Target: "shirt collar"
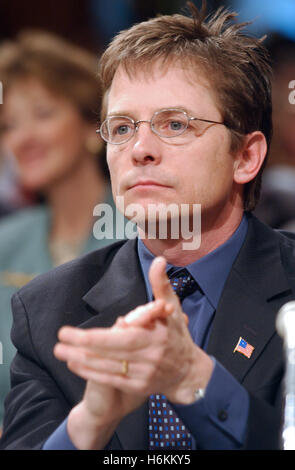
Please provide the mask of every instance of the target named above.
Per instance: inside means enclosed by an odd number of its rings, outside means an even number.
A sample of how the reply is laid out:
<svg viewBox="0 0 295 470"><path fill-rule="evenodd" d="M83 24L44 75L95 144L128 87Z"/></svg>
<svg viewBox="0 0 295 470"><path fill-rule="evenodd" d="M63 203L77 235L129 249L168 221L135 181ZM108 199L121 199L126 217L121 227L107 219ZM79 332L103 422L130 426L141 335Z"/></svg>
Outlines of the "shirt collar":
<svg viewBox="0 0 295 470"><path fill-rule="evenodd" d="M212 306L216 309L228 275L244 241L247 232L248 224L248 220L245 213L240 224L236 230L228 240L213 251L196 261L186 266L186 268L198 283ZM151 300L153 296L148 276L149 269L152 262L155 257L147 248L141 239L138 239L138 253L141 266L149 298ZM167 264L167 271L174 266Z"/></svg>

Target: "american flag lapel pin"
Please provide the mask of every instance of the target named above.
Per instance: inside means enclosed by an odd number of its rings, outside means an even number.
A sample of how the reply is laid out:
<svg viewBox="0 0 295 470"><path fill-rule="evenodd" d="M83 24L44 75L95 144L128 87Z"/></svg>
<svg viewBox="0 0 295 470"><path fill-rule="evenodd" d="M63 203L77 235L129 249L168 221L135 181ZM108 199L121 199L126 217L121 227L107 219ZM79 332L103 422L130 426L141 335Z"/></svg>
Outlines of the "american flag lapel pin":
<svg viewBox="0 0 295 470"><path fill-rule="evenodd" d="M251 357L252 353L255 348L251 345L245 340L241 337L240 337L237 343L233 352L235 353L236 351L239 352L249 358Z"/></svg>

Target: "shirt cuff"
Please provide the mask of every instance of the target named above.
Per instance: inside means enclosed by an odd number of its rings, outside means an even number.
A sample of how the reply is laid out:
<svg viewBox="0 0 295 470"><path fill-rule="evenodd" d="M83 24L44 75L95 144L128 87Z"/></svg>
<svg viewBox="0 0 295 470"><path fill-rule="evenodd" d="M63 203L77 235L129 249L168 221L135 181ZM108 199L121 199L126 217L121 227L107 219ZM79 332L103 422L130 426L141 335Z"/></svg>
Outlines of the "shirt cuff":
<svg viewBox="0 0 295 470"><path fill-rule="evenodd" d="M61 424L51 435L47 440L43 446L43 450L77 450L77 448L73 445L72 441L71 441L67 431L67 419L65 419Z"/></svg>
<svg viewBox="0 0 295 470"><path fill-rule="evenodd" d="M212 450L221 450L238 449L242 447L246 434L249 406L249 396L246 390L219 362L212 358L215 362L212 375L206 389L205 397L190 405L186 405L172 404L174 409L195 438L197 448Z"/></svg>

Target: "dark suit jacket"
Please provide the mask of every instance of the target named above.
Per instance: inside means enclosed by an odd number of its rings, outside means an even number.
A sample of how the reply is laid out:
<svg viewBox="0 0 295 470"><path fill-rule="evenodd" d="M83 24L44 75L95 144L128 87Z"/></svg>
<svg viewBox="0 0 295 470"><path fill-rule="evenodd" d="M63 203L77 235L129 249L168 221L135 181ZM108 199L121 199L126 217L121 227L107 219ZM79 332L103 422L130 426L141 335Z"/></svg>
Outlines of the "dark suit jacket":
<svg viewBox="0 0 295 470"><path fill-rule="evenodd" d="M19 291L13 298L13 308L14 322L12 330L12 339L18 351L11 368L12 389L6 400L6 413L1 448L12 449L39 449L49 436L66 417L73 406L82 399L85 385L84 381L70 372L65 365L54 358L52 350L57 340L57 332L62 325L68 324L85 328L111 326L119 315L124 315L136 306L147 301L145 287L138 259L135 240L116 242L109 247L96 251L38 277ZM281 387L284 370L284 358L281 340L275 332L275 319L279 308L286 302L295 299L295 242L292 237L272 230L250 216L247 236L228 278L215 315L207 353L217 358L243 385L250 392L250 405L246 449L273 449L278 447L281 417ZM147 403L121 421L107 449L146 449L148 439L148 412ZM250 359L233 351L240 335L256 348Z"/></svg>

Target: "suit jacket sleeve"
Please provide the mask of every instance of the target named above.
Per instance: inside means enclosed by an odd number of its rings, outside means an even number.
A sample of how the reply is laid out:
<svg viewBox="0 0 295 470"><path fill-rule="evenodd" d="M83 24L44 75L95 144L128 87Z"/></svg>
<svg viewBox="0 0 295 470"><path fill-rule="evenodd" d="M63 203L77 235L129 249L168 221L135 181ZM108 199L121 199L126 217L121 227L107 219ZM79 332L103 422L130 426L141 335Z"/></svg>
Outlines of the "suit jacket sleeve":
<svg viewBox="0 0 295 470"><path fill-rule="evenodd" d="M65 418L70 411L70 407L57 384L41 363L35 350L31 337L27 314L20 297L17 293L13 298L12 302L14 321L12 332L12 340L18 350L11 366L11 390L6 399L5 406L5 414L3 434L0 444L0 449L41 449L48 436L52 433Z"/></svg>

